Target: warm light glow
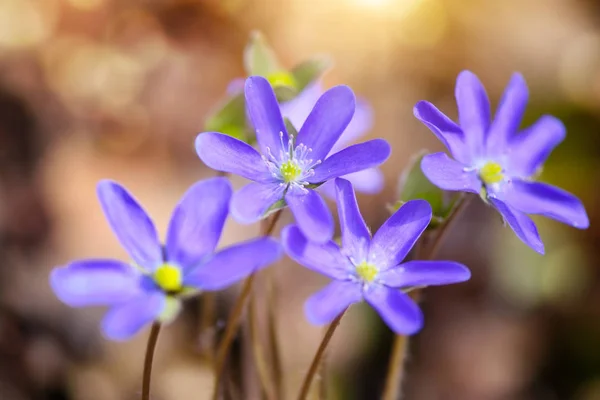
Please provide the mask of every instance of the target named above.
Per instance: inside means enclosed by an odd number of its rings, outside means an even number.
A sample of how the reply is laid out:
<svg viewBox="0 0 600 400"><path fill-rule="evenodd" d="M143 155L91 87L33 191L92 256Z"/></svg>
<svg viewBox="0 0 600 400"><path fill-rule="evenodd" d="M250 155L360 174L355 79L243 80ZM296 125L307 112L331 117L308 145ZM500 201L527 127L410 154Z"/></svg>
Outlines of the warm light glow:
<svg viewBox="0 0 600 400"><path fill-rule="evenodd" d="M17 48L27 47L41 44L51 35L54 29L57 17L58 10L56 1L52 0L44 1L22 0L0 0L0 47Z"/></svg>
<svg viewBox="0 0 600 400"><path fill-rule="evenodd" d="M85 11L90 11L95 9L102 5L104 2L104 0L68 0L68 3L75 8Z"/></svg>

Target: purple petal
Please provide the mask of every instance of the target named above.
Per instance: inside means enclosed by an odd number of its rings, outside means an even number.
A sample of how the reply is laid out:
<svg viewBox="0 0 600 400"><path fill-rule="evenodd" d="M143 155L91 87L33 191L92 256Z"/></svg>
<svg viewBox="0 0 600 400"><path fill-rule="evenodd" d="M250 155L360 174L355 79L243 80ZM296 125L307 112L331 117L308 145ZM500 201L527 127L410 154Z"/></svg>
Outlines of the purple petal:
<svg viewBox="0 0 600 400"><path fill-rule="evenodd" d="M272 206L278 201L283 199L283 194L286 187L276 182L271 183L250 183L234 193L230 207L231 214L236 221L245 224L253 223L261 219L269 209Z"/></svg>
<svg viewBox="0 0 600 400"><path fill-rule="evenodd" d="M273 179L265 163L258 152L253 147L242 141L227 135L215 132L206 132L198 135L195 144L197 153L201 160L209 167L213 169L239 175L247 179L259 182L265 182L272 181Z"/></svg>
<svg viewBox="0 0 600 400"><path fill-rule="evenodd" d="M414 260L400 265L396 268L392 268L379 274L378 277L386 286L402 288L424 286L443 285L467 281L471 275L469 269L460 263L448 261L426 261Z"/></svg>
<svg viewBox="0 0 600 400"><path fill-rule="evenodd" d="M359 283L348 281L333 281L320 291L309 297L304 306L306 317L309 322L316 325L323 325L331 322L342 312L349 306L362 300L362 290Z"/></svg>
<svg viewBox="0 0 600 400"><path fill-rule="evenodd" d="M328 154L350 122L355 110L355 98L351 88L341 85L332 88L325 92L319 99L299 131L297 141L298 144L303 144L312 149L311 157L316 160L323 160Z"/></svg>
<svg viewBox="0 0 600 400"><path fill-rule="evenodd" d="M91 259L73 262L65 266L53 269L50 275L50 285L59 299L66 304L73 307L108 305L119 304L141 294L140 279L140 274L131 266L119 261L113 260Z"/></svg>
<svg viewBox="0 0 600 400"><path fill-rule="evenodd" d="M353 267L348 258L342 254L339 247L335 242L331 241L321 244L306 240L306 236L302 233L298 227L294 225L289 225L282 232L282 243L287 254L292 259L299 264L305 267L334 279L346 279Z"/></svg>
<svg viewBox="0 0 600 400"><path fill-rule="evenodd" d="M323 90L320 83L316 82L308 86L299 94L293 99L280 105L281 112L284 117L289 119L293 126L298 129L303 125L311 111L322 94Z"/></svg>
<svg viewBox="0 0 600 400"><path fill-rule="evenodd" d="M228 214L229 204L232 194L231 186L227 178L213 178L195 183L185 194L173 212L168 230L166 245L167 260L176 264L185 270L198 264L204 257L213 252L217 245L226 219Z"/></svg>
<svg viewBox="0 0 600 400"><path fill-rule="evenodd" d="M124 248L136 263L141 267L151 270L162 261L162 249L155 226L147 214L129 192L123 187L115 182L107 180L101 180L97 187L97 193L104 213L113 231Z"/></svg>
<svg viewBox="0 0 600 400"><path fill-rule="evenodd" d="M396 289L392 289L384 286L380 286L365 292L365 300L375 309L390 328L393 331L397 334L410 335L419 331L423 325L423 315L420 309L408 295Z"/></svg>
<svg viewBox="0 0 600 400"><path fill-rule="evenodd" d="M451 159L443 152L426 155L421 162L421 168L425 176L435 185L444 190L455 191L465 191L479 194L481 189L482 184L475 170L467 170L464 165Z"/></svg>
<svg viewBox="0 0 600 400"><path fill-rule="evenodd" d="M231 96L234 96L244 91L245 83L245 79L243 78L236 78L229 82L229 83L226 90L226 93Z"/></svg>
<svg viewBox="0 0 600 400"><path fill-rule="evenodd" d="M457 124L440 111L432 104L426 101L420 101L415 106L413 110L414 116L428 127L445 146L455 159L465 164L470 163L471 159L470 150L466 144L463 131Z"/></svg>
<svg viewBox="0 0 600 400"><path fill-rule="evenodd" d="M334 153L346 147L351 143L363 136L372 128L373 122L373 111L370 105L366 100L357 97L356 102L356 108L352 119L349 124L333 147L330 153Z"/></svg>
<svg viewBox="0 0 600 400"><path fill-rule="evenodd" d="M492 204L500 213L508 224L519 238L526 244L540 254L544 254L544 245L540 238L536 227L534 223L526 214L511 207L507 204L495 198L488 197L488 199Z"/></svg>
<svg viewBox="0 0 600 400"><path fill-rule="evenodd" d="M488 153L498 151L502 151L510 140L517 132L521 123L527 104L529 95L527 85L524 78L521 74L514 73L504 93L494 119L490 127L487 140L487 144Z"/></svg>
<svg viewBox="0 0 600 400"><path fill-rule="evenodd" d="M165 307L167 299L165 294L161 292L152 292L138 297L133 300L123 304L115 306L106 314L102 322L102 329L106 337L112 340L119 341L127 340L136 334L145 326L157 319Z"/></svg>
<svg viewBox="0 0 600 400"><path fill-rule="evenodd" d="M490 107L488 98L484 87L476 75L469 71L462 71L457 78L455 94L458 108L460 125L464 133L465 140L471 151L471 156L476 156L482 152L484 140L490 125Z"/></svg>
<svg viewBox="0 0 600 400"><path fill-rule="evenodd" d="M428 225L432 217L432 212L431 207L427 201L421 200L412 200L407 202L398 209L381 227L375 234L372 240L369 258L374 259L378 267L385 270L385 269L399 265L408 253Z"/></svg>
<svg viewBox="0 0 600 400"><path fill-rule="evenodd" d="M579 199L573 195L561 189L544 183L513 180L505 189L503 200L512 207L527 214L540 214L577 228L581 229L585 229L589 227L589 220L587 214L583 205Z"/></svg>
<svg viewBox="0 0 600 400"><path fill-rule="evenodd" d="M566 133L566 128L560 120L551 116L543 116L533 125L514 137L509 144L510 148L510 166L511 172L524 178L529 177L534 174L541 167L555 147L564 140Z"/></svg>
<svg viewBox="0 0 600 400"><path fill-rule="evenodd" d="M370 168L340 177L351 182L356 192L368 194L376 194L382 191L385 183L383 174L381 170L377 168ZM318 191L323 194L328 198L335 200L336 194L334 180L330 180L319 186Z"/></svg>
<svg viewBox="0 0 600 400"><path fill-rule="evenodd" d="M350 182L346 180L338 178L335 181L337 192L337 204L341 229L342 247L351 254L356 255L365 255L371 240L371 235L359 210L357 200L352 186Z"/></svg>
<svg viewBox="0 0 600 400"><path fill-rule="evenodd" d="M280 259L283 254L281 246L276 240L268 237L264 237L248 241L228 247L217 253L205 264L191 271L184 279L185 285L195 287L204 290L214 291L224 289L247 277L251 274L271 264Z"/></svg>
<svg viewBox="0 0 600 400"><path fill-rule="evenodd" d="M326 242L332 239L334 231L334 223L333 218L325 202L316 191L309 189L302 191L299 189L290 189L285 196L286 201L292 212L300 229L306 237L310 237L312 241L320 243Z"/></svg>
<svg viewBox="0 0 600 400"><path fill-rule="evenodd" d="M384 162L390 155L391 149L387 141L380 139L376 139L350 146L341 151L330 156L323 162L314 168L315 174L307 179L311 183L317 183L324 182L330 179L378 166Z"/></svg>
<svg viewBox="0 0 600 400"><path fill-rule="evenodd" d="M245 85L245 91L246 105L250 118L255 129L257 140L263 154L268 154L269 149L273 154L277 154L282 147L282 143L288 143L288 136L277 100L274 92L270 84L265 78L258 76L252 76L247 79Z"/></svg>

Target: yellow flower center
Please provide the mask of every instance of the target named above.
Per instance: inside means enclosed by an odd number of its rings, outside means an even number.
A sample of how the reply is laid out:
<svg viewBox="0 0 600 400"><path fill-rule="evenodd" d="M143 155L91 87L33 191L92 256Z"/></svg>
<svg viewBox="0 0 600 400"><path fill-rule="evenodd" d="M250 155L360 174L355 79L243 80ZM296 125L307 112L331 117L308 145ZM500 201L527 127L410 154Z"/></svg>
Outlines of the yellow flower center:
<svg viewBox="0 0 600 400"><path fill-rule="evenodd" d="M268 81L273 87L282 86L286 86L296 88L296 80L292 74L286 71L279 71L270 74L266 77Z"/></svg>
<svg viewBox="0 0 600 400"><path fill-rule="evenodd" d="M164 291L169 292L173 292L178 291L182 289L182 275L181 271L178 267L168 264L163 264L156 269L153 277L156 284L160 286Z"/></svg>
<svg viewBox="0 0 600 400"><path fill-rule="evenodd" d="M487 162L479 171L479 175L481 179L486 185L501 182L503 179L502 169L501 165L495 162Z"/></svg>
<svg viewBox="0 0 600 400"><path fill-rule="evenodd" d="M364 261L356 266L356 272L365 282L369 283L374 280L378 273L378 268L373 264Z"/></svg>
<svg viewBox="0 0 600 400"><path fill-rule="evenodd" d="M298 179L302 172L301 168L293 161L289 160L284 163L280 166L280 171L283 178L286 183L288 183L297 179Z"/></svg>

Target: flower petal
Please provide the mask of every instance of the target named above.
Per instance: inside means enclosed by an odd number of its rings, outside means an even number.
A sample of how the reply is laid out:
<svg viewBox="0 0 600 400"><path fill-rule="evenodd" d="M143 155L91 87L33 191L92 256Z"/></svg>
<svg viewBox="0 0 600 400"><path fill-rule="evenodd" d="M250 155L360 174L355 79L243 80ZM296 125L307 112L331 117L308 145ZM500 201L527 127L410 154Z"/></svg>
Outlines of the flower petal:
<svg viewBox="0 0 600 400"><path fill-rule="evenodd" d="M342 254L340 248L335 242L331 241L321 244L309 241L296 225L289 225L282 232L282 243L287 254L292 259L299 264L305 267L334 279L346 279L353 267L348 258Z"/></svg>
<svg viewBox="0 0 600 400"><path fill-rule="evenodd" d="M331 179L377 166L383 163L390 155L391 149L387 141L380 139L376 139L350 146L330 156L324 161L314 168L314 175L306 179L311 183L320 183Z"/></svg>
<svg viewBox="0 0 600 400"><path fill-rule="evenodd" d="M432 209L428 202L424 200L411 200L402 205L380 228L373 237L369 256L376 264L382 270L399 265L408 253L428 225L432 217Z"/></svg>
<svg viewBox="0 0 600 400"><path fill-rule="evenodd" d="M559 188L544 183L513 180L505 189L503 200L508 204L518 210L527 214L540 214L577 228L581 229L585 229L589 227L589 220L587 214L583 205L579 199L573 195Z"/></svg>
<svg viewBox="0 0 600 400"><path fill-rule="evenodd" d="M149 324L158 318L162 312L166 304L166 294L157 291L156 292L148 293L126 303L113 307L105 316L102 322L102 329L106 337L112 340L119 341L123 341L129 339L141 330L145 325Z"/></svg>
<svg viewBox="0 0 600 400"><path fill-rule="evenodd" d="M342 247L351 254L355 256L361 255L366 256L371 239L371 234L359 210L357 200L352 186L350 182L344 179L337 178L335 181L337 192L337 204L341 229Z"/></svg>
<svg viewBox="0 0 600 400"><path fill-rule="evenodd" d="M484 87L476 75L469 71L462 71L457 78L455 93L458 108L460 125L464 133L465 140L471 151L471 156L475 157L483 151L484 139L488 131L490 123L490 107L488 98Z"/></svg>
<svg viewBox="0 0 600 400"><path fill-rule="evenodd" d="M347 180L353 185L356 192L368 194L376 194L382 192L385 182L383 172L378 168L371 168L363 170L340 177ZM331 199L335 199L336 194L334 181L330 180L319 186L318 191Z"/></svg>
<svg viewBox="0 0 600 400"><path fill-rule="evenodd" d="M129 192L123 187L117 183L109 180L101 180L97 187L97 193L104 213L113 231L124 248L136 263L141 267L151 270L162 261L162 250L156 229L151 219Z"/></svg>
<svg viewBox="0 0 600 400"><path fill-rule="evenodd" d="M286 201L292 212L300 229L306 237L310 237L312 241L320 243L326 242L332 239L334 231L334 223L333 218L325 202L316 191L309 189L302 191L299 189L290 189L285 196Z"/></svg>
<svg viewBox="0 0 600 400"><path fill-rule="evenodd" d="M222 171L239 175L247 179L259 182L266 182L274 180L265 163L258 152L251 146L244 142L225 134L214 132L206 132L198 135L195 144L197 153L200 159L209 167L218 171Z"/></svg>
<svg viewBox="0 0 600 400"><path fill-rule="evenodd" d="M497 151L502 151L513 136L517 133L525 111L529 96L527 84L523 76L516 72L511 78L498 107L495 117L490 127L486 145L488 150L488 154Z"/></svg>
<svg viewBox="0 0 600 400"><path fill-rule="evenodd" d="M191 286L199 289L212 291L224 289L234 284L255 272L271 264L280 259L283 254L281 245L270 236L251 240L225 248L217 253L206 263L191 271L184 279L185 286Z"/></svg>
<svg viewBox="0 0 600 400"><path fill-rule="evenodd" d="M315 160L324 160L330 151L350 122L355 110L355 98L351 89L346 86L340 85L327 90L319 99L299 131L297 140L297 144L303 144L312 150L311 157Z"/></svg>
<svg viewBox="0 0 600 400"><path fill-rule="evenodd" d="M419 331L423 325L423 315L420 309L408 295L396 289L392 289L385 286L380 286L365 292L365 300L376 310L392 331L397 334L410 335Z"/></svg>
<svg viewBox="0 0 600 400"><path fill-rule="evenodd" d="M540 118L535 124L513 137L509 144L510 156L510 168L512 173L521 177L526 178L532 176L542 165L556 146L563 141L566 135L566 129L563 123L558 119L552 116L547 115Z"/></svg>
<svg viewBox="0 0 600 400"><path fill-rule="evenodd" d="M544 245L539 235L536 227L533 221L524 213L517 210L500 200L495 198L488 197L488 199L492 204L500 213L511 228L515 233L523 242L540 254L544 254Z"/></svg>
<svg viewBox="0 0 600 400"><path fill-rule="evenodd" d="M471 276L469 269L465 266L459 263L450 261L427 261L416 260L401 264L396 268L392 268L379 274L378 278L387 286L401 288L424 286L443 285L467 281Z"/></svg>
<svg viewBox="0 0 600 400"><path fill-rule="evenodd" d="M432 104L426 101L420 101L414 107L413 112L416 118L428 127L445 146L455 159L466 164L471 161L470 150L465 142L464 134L461 128Z"/></svg>
<svg viewBox="0 0 600 400"><path fill-rule="evenodd" d="M288 136L277 100L274 92L269 82L264 78L260 76L252 76L247 79L245 85L245 94L247 110L256 133L256 137L263 154L268 154L269 149L273 154L277 154L282 147L282 143L288 143Z"/></svg>
<svg viewBox="0 0 600 400"><path fill-rule="evenodd" d="M274 205L277 201L282 200L285 187L277 182L271 183L250 183L239 190L233 195L230 207L231 214L236 221L245 224L253 223L261 219L272 205Z"/></svg>
<svg viewBox="0 0 600 400"><path fill-rule="evenodd" d="M323 325L331 322L342 312L349 306L362 300L362 289L359 283L348 281L336 281L330 283L324 288L307 299L304 308L307 319L310 323L317 325Z"/></svg>
<svg viewBox="0 0 600 400"><path fill-rule="evenodd" d="M232 190L230 183L226 178L213 178L198 182L189 188L173 212L167 233L166 248L167 260L178 265L184 270L195 266L206 256L214 251L220 238L228 213Z"/></svg>
<svg viewBox="0 0 600 400"><path fill-rule="evenodd" d="M357 98L355 112L349 124L333 147L330 153L334 153L337 152L364 135L373 127L373 111L371 106L365 99Z"/></svg>
<svg viewBox="0 0 600 400"><path fill-rule="evenodd" d="M475 170L467 170L464 165L456 161L451 159L443 152L426 155L421 162L421 168L425 176L435 185L444 190L457 191L465 191L479 194L482 186L482 184Z"/></svg>
<svg viewBox="0 0 600 400"><path fill-rule="evenodd" d="M315 82L307 87L292 100L285 102L280 105L281 112L284 117L289 119L293 126L298 129L303 125L311 111L320 97L324 93L320 82Z"/></svg>
<svg viewBox="0 0 600 400"><path fill-rule="evenodd" d="M66 304L73 307L112 305L124 302L136 296L141 293L140 280L140 274L133 268L125 263L114 260L90 259L73 262L65 266L53 269L50 275L50 285L59 299Z"/></svg>

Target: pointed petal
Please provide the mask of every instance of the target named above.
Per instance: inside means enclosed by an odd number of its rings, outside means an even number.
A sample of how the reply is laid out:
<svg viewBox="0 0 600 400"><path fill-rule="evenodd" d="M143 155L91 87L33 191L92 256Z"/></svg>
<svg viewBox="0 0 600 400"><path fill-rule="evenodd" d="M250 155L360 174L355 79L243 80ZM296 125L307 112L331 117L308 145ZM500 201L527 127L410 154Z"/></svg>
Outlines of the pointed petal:
<svg viewBox="0 0 600 400"><path fill-rule="evenodd" d="M297 144L303 144L312 149L311 157L316 160L323 160L328 154L350 122L355 110L355 98L351 88L341 85L332 88L327 91L320 97L298 133Z"/></svg>
<svg viewBox="0 0 600 400"><path fill-rule="evenodd" d="M126 251L139 266L151 270L162 261L162 250L156 229L151 219L139 204L127 190L117 183L109 180L102 180L97 187L97 192L103 211L113 231Z"/></svg>
<svg viewBox="0 0 600 400"><path fill-rule="evenodd" d="M589 220L587 214L583 205L579 199L573 195L561 189L544 183L513 180L505 189L503 200L508 204L518 210L527 214L540 214L577 228L581 229L585 229L589 227Z"/></svg>
<svg viewBox="0 0 600 400"><path fill-rule="evenodd" d="M505 203L497 199L488 197L489 200L492 204L500 213L511 228L516 233L517 237L534 250L540 254L544 254L544 245L539 235L536 227L533 221L524 213L517 210Z"/></svg>
<svg viewBox="0 0 600 400"><path fill-rule="evenodd" d="M282 243L287 254L292 259L299 264L305 267L334 279L346 279L353 267L348 258L342 254L340 248L335 242L331 241L321 244L309 241L296 225L289 225L282 232Z"/></svg>
<svg viewBox="0 0 600 400"><path fill-rule="evenodd" d="M247 277L251 274L263 268L268 266L282 257L283 251L281 245L270 236L251 240L225 248L217 253L205 264L193 270L183 279L186 286L191 286L203 290L215 291L224 289Z"/></svg>
<svg viewBox="0 0 600 400"><path fill-rule="evenodd" d="M151 323L159 317L166 305L166 295L161 292L153 292L146 294L126 303L114 307L107 312L102 322L102 329L106 337L112 340L119 341L123 341L131 338L145 326Z"/></svg>
<svg viewBox="0 0 600 400"><path fill-rule="evenodd" d="M173 212L167 234L166 248L167 260L178 265L183 269L191 268L201 262L203 258L212 253L216 247L221 235L228 213L232 190L230 183L226 178L213 178L198 182L189 188Z"/></svg>
<svg viewBox="0 0 600 400"><path fill-rule="evenodd" d="M423 286L443 285L462 282L466 281L470 278L471 274L468 268L460 263L449 261L425 261L416 260L401 264L397 268L392 268L379 274L378 277L385 285L391 287L403 288Z"/></svg>
<svg viewBox="0 0 600 400"><path fill-rule="evenodd" d="M366 134L373 127L373 111L371 106L365 99L357 98L356 101L356 108L352 119L349 124L333 147L330 153L336 153Z"/></svg>
<svg viewBox="0 0 600 400"><path fill-rule="evenodd" d="M261 154L268 154L268 148L273 154L277 154L282 147L282 141L287 144L288 140L287 132L275 94L271 86L267 80L260 76L252 76L247 79L245 85L245 94L247 110L255 130L257 140L261 149Z"/></svg>
<svg viewBox="0 0 600 400"><path fill-rule="evenodd" d="M337 192L337 204L341 229L342 247L351 254L356 255L360 254L365 255L371 240L371 236L366 224L359 210L357 200L352 186L348 180L337 178L335 181Z"/></svg>
<svg viewBox="0 0 600 400"><path fill-rule="evenodd" d="M349 281L333 281L324 288L310 297L305 303L304 309L308 321L313 324L318 325L326 324L331 322L342 312L349 306L362 300L362 290L360 284Z"/></svg>
<svg viewBox="0 0 600 400"><path fill-rule="evenodd" d="M311 183L319 183L324 182L330 179L342 176L377 166L385 162L391 153L391 149L387 141L380 139L376 139L350 146L330 156L324 161L314 168L314 175L306 179Z"/></svg>
<svg viewBox="0 0 600 400"><path fill-rule="evenodd" d="M365 300L376 310L392 331L398 334L407 335L411 335L419 331L423 325L423 315L420 309L408 295L396 289L392 289L385 286L381 286L371 289L365 293Z"/></svg>
<svg viewBox="0 0 600 400"><path fill-rule="evenodd" d="M332 239L334 231L334 223L333 218L325 202L317 192L311 189L307 189L304 191L297 189L290 189L285 196L286 201L292 212L300 229L306 237L310 237L312 241L323 243Z"/></svg>
<svg viewBox="0 0 600 400"><path fill-rule="evenodd" d="M552 116L542 116L536 123L519 134L513 137L509 144L510 156L509 160L511 172L521 177L526 178L532 176L541 167L555 147L564 140L566 133L566 129L563 123L558 119Z"/></svg>
<svg viewBox="0 0 600 400"><path fill-rule="evenodd" d="M209 167L215 170L239 175L247 179L259 182L266 182L274 180L265 163L258 152L251 146L244 142L225 134L214 132L206 132L198 135L195 144L197 153L200 159Z"/></svg>
<svg viewBox="0 0 600 400"><path fill-rule="evenodd" d="M375 234L372 240L369 257L374 260L377 266L384 270L399 265L408 253L428 225L432 217L432 209L428 202L421 200L412 200L407 202L398 209L381 227Z"/></svg>
<svg viewBox="0 0 600 400"><path fill-rule="evenodd" d="M285 187L277 182L272 183L250 183L239 190L233 195L231 205L231 214L236 221L245 224L249 224L260 220L269 209L272 206L278 201L283 199L283 195Z"/></svg>
<svg viewBox="0 0 600 400"><path fill-rule="evenodd" d="M488 98L484 87L476 75L469 71L462 71L457 78L455 94L458 108L460 125L464 133L465 140L469 147L472 157L482 153L483 149L484 139L488 131L490 123L490 107Z"/></svg>
<svg viewBox="0 0 600 400"><path fill-rule="evenodd" d="M129 265L115 260L90 259L73 262L65 266L53 269L50 275L50 285L59 299L66 304L73 307L112 305L122 303L140 294L141 290L139 273Z"/></svg>
<svg viewBox="0 0 600 400"><path fill-rule="evenodd" d="M421 162L421 168L425 176L435 185L444 190L455 191L465 191L479 194L482 186L482 184L475 170L467 170L464 165L451 159L444 153L433 153L425 156Z"/></svg>

